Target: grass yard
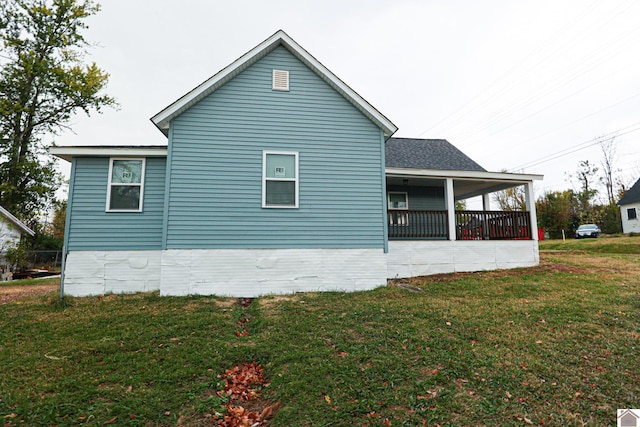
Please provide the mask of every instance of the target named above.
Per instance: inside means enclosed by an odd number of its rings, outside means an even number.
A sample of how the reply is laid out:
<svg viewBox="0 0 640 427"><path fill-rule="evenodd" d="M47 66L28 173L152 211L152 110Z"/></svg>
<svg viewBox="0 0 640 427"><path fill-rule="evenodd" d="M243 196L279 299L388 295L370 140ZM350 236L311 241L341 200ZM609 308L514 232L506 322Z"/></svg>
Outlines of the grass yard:
<svg viewBox="0 0 640 427"><path fill-rule="evenodd" d="M154 294L69 299L61 306L51 294L0 305L0 416L5 426L30 425L141 425L146 426L213 425L212 415L223 409L224 399L215 394L222 386L218 375L237 363L258 361L270 383L262 390L262 403L281 403L270 424L274 426L345 426L592 425L615 425L616 408L640 408L640 238L620 238L540 243L542 266L530 269L435 276L403 281L424 290L416 293L394 285L368 292L312 294L259 298L244 308L237 300L210 297L162 298ZM241 318L244 333L237 333Z"/></svg>

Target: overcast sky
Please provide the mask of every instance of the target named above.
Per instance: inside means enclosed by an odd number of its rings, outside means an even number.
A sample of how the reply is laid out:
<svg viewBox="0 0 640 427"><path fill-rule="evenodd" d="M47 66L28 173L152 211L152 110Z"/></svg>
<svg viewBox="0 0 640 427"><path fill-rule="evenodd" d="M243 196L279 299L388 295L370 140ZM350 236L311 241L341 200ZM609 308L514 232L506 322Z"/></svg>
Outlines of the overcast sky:
<svg viewBox="0 0 640 427"><path fill-rule="evenodd" d="M571 187L565 173L575 171L580 159L600 163L601 153L593 138L616 136L618 156L616 165L630 185L640 176L640 1L633 0L560 0L512 1L508 0L376 1L282 1L104 0L100 12L88 20L87 39L96 44L88 58L110 73L108 93L118 99L121 108L88 117L79 114L72 122L73 131L54 138L57 145L166 145L166 139L149 118L280 29L284 31L398 126L397 137L445 138L487 169L545 174L544 182L535 185L537 194ZM558 154L584 148L559 158Z"/></svg>

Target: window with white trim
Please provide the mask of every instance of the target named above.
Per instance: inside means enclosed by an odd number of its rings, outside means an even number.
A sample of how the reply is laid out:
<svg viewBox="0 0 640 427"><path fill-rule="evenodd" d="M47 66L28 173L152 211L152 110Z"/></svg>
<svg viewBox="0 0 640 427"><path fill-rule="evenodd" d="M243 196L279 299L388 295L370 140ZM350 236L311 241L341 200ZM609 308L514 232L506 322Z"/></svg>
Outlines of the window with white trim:
<svg viewBox="0 0 640 427"><path fill-rule="evenodd" d="M637 215L636 208L628 208L627 211L628 216L628 220L632 220L637 219Z"/></svg>
<svg viewBox="0 0 640 427"><path fill-rule="evenodd" d="M107 195L107 203L106 208L107 212L141 212L143 203L145 165L145 158L110 158Z"/></svg>
<svg viewBox="0 0 640 427"><path fill-rule="evenodd" d="M298 152L290 152L263 151L263 175L262 206L265 208L298 208L298 203L299 192L298 185Z"/></svg>
<svg viewBox="0 0 640 427"><path fill-rule="evenodd" d="M408 225L408 213L406 212L408 209L408 192L388 192L388 201L389 221L390 225Z"/></svg>

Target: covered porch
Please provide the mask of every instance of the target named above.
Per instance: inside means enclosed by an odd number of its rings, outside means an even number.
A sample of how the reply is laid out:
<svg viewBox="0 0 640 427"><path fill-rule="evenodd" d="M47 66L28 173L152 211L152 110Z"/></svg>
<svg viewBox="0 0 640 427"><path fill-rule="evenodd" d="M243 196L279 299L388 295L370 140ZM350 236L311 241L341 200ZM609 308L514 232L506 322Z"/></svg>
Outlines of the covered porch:
<svg viewBox="0 0 640 427"><path fill-rule="evenodd" d="M388 211L386 224L388 235L387 278L403 278L442 273L463 272L535 266L539 263L537 227L533 188L533 181L543 178L538 175L508 174L479 171L458 171L387 168L387 191ZM500 211L490 209L492 192L523 186L526 209L519 211ZM466 210L456 209L456 202L480 197L475 203L480 209Z"/></svg>
<svg viewBox="0 0 640 427"><path fill-rule="evenodd" d="M388 168L386 177L387 193L387 233L390 240L537 240L537 226L533 188L533 181L543 178L538 175L531 175L474 171L434 171L410 169ZM526 210L509 211L491 210L491 193L515 187L523 187ZM482 199L481 209L466 210L456 209L456 202L465 201L475 197Z"/></svg>

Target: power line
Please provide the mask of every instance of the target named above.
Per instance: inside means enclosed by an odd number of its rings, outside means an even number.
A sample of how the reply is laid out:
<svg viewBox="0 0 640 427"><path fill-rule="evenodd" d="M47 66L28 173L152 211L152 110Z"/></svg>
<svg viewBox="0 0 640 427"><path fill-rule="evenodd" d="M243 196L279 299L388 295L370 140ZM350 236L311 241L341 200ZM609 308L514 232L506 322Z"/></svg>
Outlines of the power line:
<svg viewBox="0 0 640 427"><path fill-rule="evenodd" d="M552 161L565 156L598 144L604 139L610 139L610 138L624 135L635 132L640 130L640 122L637 122L631 125L586 141L580 143L567 148L520 165L509 169L510 170L514 170L528 168Z"/></svg>
<svg viewBox="0 0 640 427"><path fill-rule="evenodd" d="M497 110L490 120L479 119L468 127L462 134L457 136L457 140L467 139L484 130L495 126L509 117L562 88L581 77L606 63L614 57L626 52L627 46L635 43L634 39L619 47L613 52L611 48L622 40L627 38L640 29L640 24L627 32L605 43L578 62L574 63L551 79L548 83L558 82L550 86L546 87L543 91L535 93L527 98L519 100ZM595 82L589 84L556 102L547 105L535 112L501 129L493 134L507 129L554 106L603 81L607 80L615 74L626 70L621 68ZM602 52L611 52L605 57L595 57ZM587 67L581 67L584 63ZM588 63L592 59L596 60Z"/></svg>
<svg viewBox="0 0 640 427"><path fill-rule="evenodd" d="M561 55L571 47L592 34L597 33L612 20L625 12L634 5L634 0L629 0L615 7L605 18L599 27L579 33L567 41L556 46L555 49L548 54L540 57L538 61L528 68L524 73L508 82L501 88L485 97L481 102L465 114L467 116L491 103L494 99L506 92L517 88L525 78L531 74L538 72L541 67L551 62L551 59ZM485 92L489 89L505 79L506 76L530 59L539 52L543 50L577 21L577 16L574 20L536 49L529 53L526 57L486 88ZM483 126L487 124L483 118L474 123L470 124L464 132L465 134L476 130L478 126ZM513 109L513 105L508 105L499 110L494 114L503 114ZM579 15L580 19L594 8L595 1ZM458 110L456 111L461 111L479 97L479 94ZM557 79L562 78L573 67L568 67L570 68L554 78ZM586 57L587 60L593 54ZM421 133L421 135L428 131L428 130Z"/></svg>
<svg viewBox="0 0 640 427"><path fill-rule="evenodd" d="M640 92L639 92L631 96L615 103L602 108L580 118L562 125L546 132L522 141L520 145L527 143L548 135L572 125L609 109L617 106L640 96Z"/></svg>
<svg viewBox="0 0 640 427"><path fill-rule="evenodd" d="M595 0L571 21L558 31L524 56L521 60L517 62L508 70L502 74L482 90L466 102L460 107L456 109L437 122L429 128L419 133L418 137L423 135L463 110L490 89L495 86L513 72L526 62L527 59L541 51L542 51L549 45L558 38L580 19L594 8L595 5L601 1ZM495 92L489 99L490 100L496 96ZM472 112L477 110L480 106L470 111ZM499 94L507 90L504 88Z"/></svg>

